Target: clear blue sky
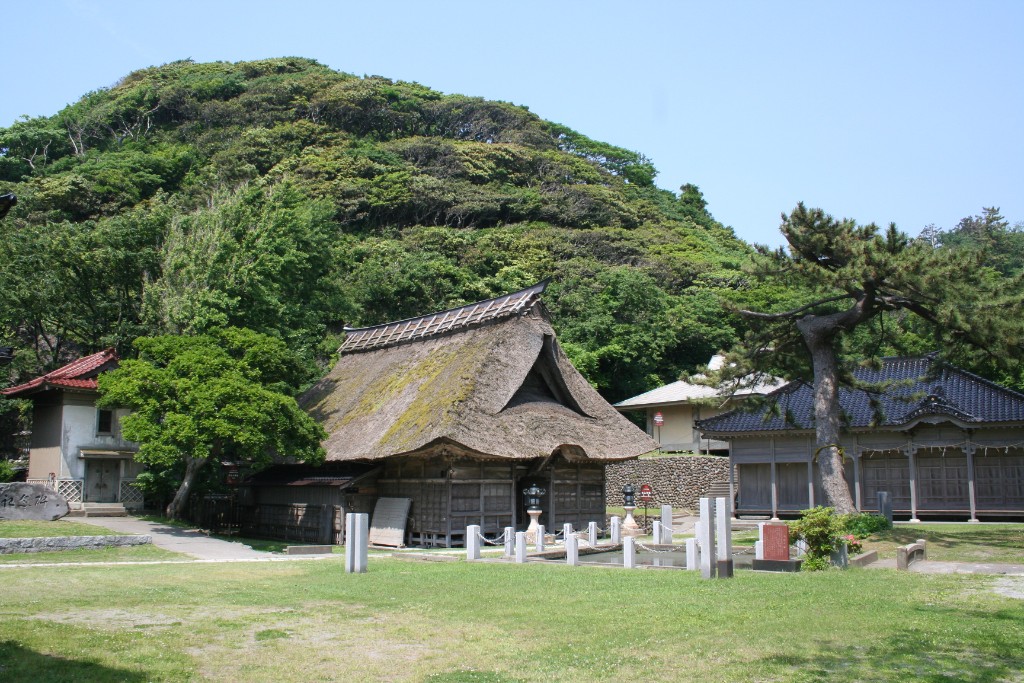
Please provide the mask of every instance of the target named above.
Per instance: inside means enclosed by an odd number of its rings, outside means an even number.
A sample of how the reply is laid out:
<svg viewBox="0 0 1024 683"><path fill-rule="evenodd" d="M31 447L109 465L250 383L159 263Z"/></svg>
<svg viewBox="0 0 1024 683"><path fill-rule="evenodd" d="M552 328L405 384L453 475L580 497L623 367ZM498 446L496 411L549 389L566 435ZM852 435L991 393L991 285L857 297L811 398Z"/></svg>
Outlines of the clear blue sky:
<svg viewBox="0 0 1024 683"><path fill-rule="evenodd" d="M895 223L913 235L930 223L945 228L987 206L999 206L1012 224L1024 219L1024 1L918 2L606 2L368 1L302 2L31 0L4 5L0 43L0 127L24 115L51 115L86 92L111 85L133 70L179 59L236 61L279 56L306 56L341 71L415 81L441 91L511 101L594 138L647 154L659 170L658 185L674 191L686 181L701 186L713 215L748 241L777 245L779 216L800 201L861 222Z"/></svg>

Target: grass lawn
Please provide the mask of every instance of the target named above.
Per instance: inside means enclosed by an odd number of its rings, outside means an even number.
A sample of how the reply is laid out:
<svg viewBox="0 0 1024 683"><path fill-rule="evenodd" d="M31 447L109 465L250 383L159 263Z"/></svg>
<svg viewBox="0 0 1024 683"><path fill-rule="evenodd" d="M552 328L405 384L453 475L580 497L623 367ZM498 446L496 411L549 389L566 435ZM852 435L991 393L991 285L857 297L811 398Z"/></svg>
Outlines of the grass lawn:
<svg viewBox="0 0 1024 683"><path fill-rule="evenodd" d="M1024 564L1024 524L997 524L917 523L911 524L897 524L893 529L872 535L864 543L865 550L878 550L880 557L895 557L897 547L923 539L927 540L927 555L930 560L945 561L1009 563Z"/></svg>
<svg viewBox="0 0 1024 683"><path fill-rule="evenodd" d="M90 524L61 519L56 521L22 521L0 520L0 538L20 538L43 537L116 535L118 532Z"/></svg>
<svg viewBox="0 0 1024 683"><path fill-rule="evenodd" d="M116 547L33 553L0 554L0 565L31 564L61 564L87 562L124 562L180 560L192 560L189 556L162 549L152 545L141 545L143 546ZM0 587L4 586L3 579L4 575L0 575Z"/></svg>
<svg viewBox="0 0 1024 683"><path fill-rule="evenodd" d="M1019 579L961 575L933 576L878 570L792 574L739 573L734 580L703 581L693 572L482 563L416 563L373 557L366 575L345 575L340 561L4 569L0 576L0 681L251 681L380 680L403 681L889 681L893 679L979 682L1017 680L1024 667L1024 602L993 591L1000 583Z"/></svg>

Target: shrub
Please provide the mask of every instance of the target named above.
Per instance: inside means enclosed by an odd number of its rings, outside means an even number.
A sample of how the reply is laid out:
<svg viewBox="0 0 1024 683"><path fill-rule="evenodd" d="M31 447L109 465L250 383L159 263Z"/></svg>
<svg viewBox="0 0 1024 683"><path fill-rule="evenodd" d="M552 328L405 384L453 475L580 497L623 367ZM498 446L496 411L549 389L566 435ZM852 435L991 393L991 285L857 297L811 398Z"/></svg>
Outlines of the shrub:
<svg viewBox="0 0 1024 683"><path fill-rule="evenodd" d="M826 569L831 566L830 555L844 543L843 535L845 530L843 517L835 514L834 508L818 506L801 512L801 519L790 523L790 527L794 534L803 539L807 546L807 553L802 566L806 571L814 571Z"/></svg>
<svg viewBox="0 0 1024 683"><path fill-rule="evenodd" d="M846 532L858 538L862 539L880 531L887 530L892 528L892 524L885 516L876 514L866 513L859 513L844 516L843 521L844 527Z"/></svg>

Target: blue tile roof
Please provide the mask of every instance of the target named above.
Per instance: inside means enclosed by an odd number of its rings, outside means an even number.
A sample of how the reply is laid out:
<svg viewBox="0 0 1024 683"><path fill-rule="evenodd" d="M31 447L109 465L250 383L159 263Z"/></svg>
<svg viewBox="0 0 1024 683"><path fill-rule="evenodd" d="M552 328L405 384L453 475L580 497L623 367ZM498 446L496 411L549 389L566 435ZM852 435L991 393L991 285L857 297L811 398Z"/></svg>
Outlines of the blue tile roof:
<svg viewBox="0 0 1024 683"><path fill-rule="evenodd" d="M890 385L884 393L840 388L840 402L846 428L865 428L875 426L900 427L924 416L945 416L962 423L973 424L1024 422L1024 395L944 362L930 355L919 357L884 358L879 368L859 368L852 373L861 383ZM705 435L775 431L794 429L813 429L813 388L804 381L793 381L767 396L769 403L751 412L736 410L696 423Z"/></svg>

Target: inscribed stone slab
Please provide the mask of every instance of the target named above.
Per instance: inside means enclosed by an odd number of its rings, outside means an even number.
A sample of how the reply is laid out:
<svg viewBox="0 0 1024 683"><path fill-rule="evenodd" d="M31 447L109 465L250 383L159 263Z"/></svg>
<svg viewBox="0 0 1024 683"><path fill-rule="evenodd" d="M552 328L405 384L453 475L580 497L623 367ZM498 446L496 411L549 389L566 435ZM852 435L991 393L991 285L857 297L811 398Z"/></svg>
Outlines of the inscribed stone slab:
<svg viewBox="0 0 1024 683"><path fill-rule="evenodd" d="M790 551L789 544L789 529L788 525L782 524L766 524L763 526L764 560L788 560Z"/></svg>
<svg viewBox="0 0 1024 683"><path fill-rule="evenodd" d="M45 486L23 483L0 484L0 520L32 520L53 521L68 514L69 508L67 501L59 494Z"/></svg>
<svg viewBox="0 0 1024 683"><path fill-rule="evenodd" d="M403 547L407 520L411 502L410 498L379 498L374 510L369 537L369 544L398 547Z"/></svg>

